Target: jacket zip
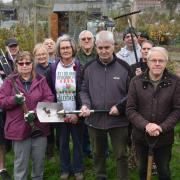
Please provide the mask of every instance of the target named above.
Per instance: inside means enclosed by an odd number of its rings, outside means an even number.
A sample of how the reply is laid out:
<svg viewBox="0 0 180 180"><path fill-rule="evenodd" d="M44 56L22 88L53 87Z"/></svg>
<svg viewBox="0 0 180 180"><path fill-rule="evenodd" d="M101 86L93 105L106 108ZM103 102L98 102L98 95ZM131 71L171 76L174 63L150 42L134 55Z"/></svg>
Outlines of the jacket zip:
<svg viewBox="0 0 180 180"><path fill-rule="evenodd" d="M107 82L106 75L107 71L107 67L106 65L104 70L105 70L105 87L104 100L104 109L106 109L106 87L107 83L106 82ZM104 119L104 127L106 127L105 121L106 122Z"/></svg>

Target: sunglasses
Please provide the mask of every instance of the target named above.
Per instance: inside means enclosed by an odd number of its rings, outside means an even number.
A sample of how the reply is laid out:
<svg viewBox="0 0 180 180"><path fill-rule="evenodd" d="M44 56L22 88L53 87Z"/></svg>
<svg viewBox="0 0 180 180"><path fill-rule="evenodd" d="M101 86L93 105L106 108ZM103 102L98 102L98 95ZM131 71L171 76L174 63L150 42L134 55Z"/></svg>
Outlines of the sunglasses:
<svg viewBox="0 0 180 180"><path fill-rule="evenodd" d="M92 38L90 37L85 37L80 39L83 41L89 40L88 41L92 40Z"/></svg>
<svg viewBox="0 0 180 180"><path fill-rule="evenodd" d="M18 62L17 64L20 66L24 66L24 65L28 66L33 63L31 62Z"/></svg>

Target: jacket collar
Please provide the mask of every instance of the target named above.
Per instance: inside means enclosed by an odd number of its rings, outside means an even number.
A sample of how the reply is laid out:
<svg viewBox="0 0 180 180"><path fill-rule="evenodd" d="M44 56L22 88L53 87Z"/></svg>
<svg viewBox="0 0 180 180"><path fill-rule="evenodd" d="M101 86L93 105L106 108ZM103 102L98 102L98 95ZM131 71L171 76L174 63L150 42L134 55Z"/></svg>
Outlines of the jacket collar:
<svg viewBox="0 0 180 180"><path fill-rule="evenodd" d="M111 62L107 64L102 63L102 62L99 58L98 56L97 61L100 65L105 66L109 66L115 63L116 59L117 61L115 54L113 54L113 58Z"/></svg>
<svg viewBox="0 0 180 180"><path fill-rule="evenodd" d="M163 73L163 75L158 86L160 87L158 88L162 88L170 86L172 83L171 79L170 78L170 74L166 68ZM146 89L149 83L150 85L151 83L149 76L149 67L143 74L142 76L143 88Z"/></svg>

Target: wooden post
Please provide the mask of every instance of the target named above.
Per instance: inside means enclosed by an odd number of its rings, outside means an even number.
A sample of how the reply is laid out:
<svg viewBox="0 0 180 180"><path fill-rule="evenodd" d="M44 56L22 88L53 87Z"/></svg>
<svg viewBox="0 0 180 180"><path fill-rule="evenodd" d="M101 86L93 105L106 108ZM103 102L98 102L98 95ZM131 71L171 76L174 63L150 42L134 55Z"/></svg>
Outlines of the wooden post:
<svg viewBox="0 0 180 180"><path fill-rule="evenodd" d="M51 36L55 41L58 37L58 14L56 13L52 13L51 16L51 26L50 24L51 29L50 27L51 31L49 32L51 32Z"/></svg>

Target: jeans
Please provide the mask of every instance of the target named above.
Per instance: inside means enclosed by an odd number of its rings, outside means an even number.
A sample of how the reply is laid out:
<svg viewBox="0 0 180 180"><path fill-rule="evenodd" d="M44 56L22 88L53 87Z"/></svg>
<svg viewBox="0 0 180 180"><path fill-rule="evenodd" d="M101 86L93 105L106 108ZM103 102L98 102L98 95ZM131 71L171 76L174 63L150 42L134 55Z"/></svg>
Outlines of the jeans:
<svg viewBox="0 0 180 180"><path fill-rule="evenodd" d="M82 143L83 129L82 124L75 124L65 123L61 123L59 126L59 142L60 158L61 168L61 172L66 173L75 173L84 171L83 161L82 148ZM73 146L72 164L71 161L70 144L70 135L71 135Z"/></svg>
<svg viewBox="0 0 180 180"><path fill-rule="evenodd" d="M113 149L113 152L116 160L117 168L117 179L120 180L127 180L128 178L128 171L127 152L127 146L128 132L128 128L126 127L120 127L114 128L107 130L96 129L91 127L89 127L89 132L91 137L94 156L94 163L96 174L96 179L98 180L103 179L107 179L106 168L106 159L105 148L107 144L107 134L109 134L111 141Z"/></svg>
<svg viewBox="0 0 180 180"><path fill-rule="evenodd" d="M87 125L83 124L83 152L85 157L91 155L91 151L90 140L88 130Z"/></svg>
<svg viewBox="0 0 180 180"><path fill-rule="evenodd" d="M157 167L158 175L158 179L161 180L171 180L169 164L170 164L172 149L172 145L169 145L158 148L154 148L153 151L153 155L155 163ZM139 172L140 180L146 180L147 169L148 153L148 146L141 145L136 143L135 145L137 156L139 167Z"/></svg>

